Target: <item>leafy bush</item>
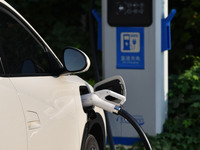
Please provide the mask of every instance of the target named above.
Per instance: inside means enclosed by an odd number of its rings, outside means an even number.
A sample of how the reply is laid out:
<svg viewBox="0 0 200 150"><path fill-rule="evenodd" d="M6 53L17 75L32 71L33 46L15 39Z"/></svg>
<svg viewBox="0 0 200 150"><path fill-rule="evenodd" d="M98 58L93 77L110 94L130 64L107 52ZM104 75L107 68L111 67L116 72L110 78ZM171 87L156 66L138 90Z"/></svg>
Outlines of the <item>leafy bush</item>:
<svg viewBox="0 0 200 150"><path fill-rule="evenodd" d="M200 93L200 66L199 57L195 57L194 66L187 70L182 74L178 76L176 75L170 76L169 106L168 117L164 125L163 133L160 134L155 137L150 137L150 141L154 150L200 150ZM138 143L133 146L135 150L142 150L143 148L141 144L142 143Z"/></svg>

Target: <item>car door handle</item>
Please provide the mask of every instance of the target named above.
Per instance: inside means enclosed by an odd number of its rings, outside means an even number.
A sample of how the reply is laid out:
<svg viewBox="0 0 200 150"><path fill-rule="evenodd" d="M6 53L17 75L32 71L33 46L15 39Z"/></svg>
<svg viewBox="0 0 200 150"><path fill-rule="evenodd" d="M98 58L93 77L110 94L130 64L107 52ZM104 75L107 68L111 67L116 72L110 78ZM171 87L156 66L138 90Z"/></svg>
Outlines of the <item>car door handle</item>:
<svg viewBox="0 0 200 150"><path fill-rule="evenodd" d="M31 130L40 128L41 124L40 126L40 121L36 120L37 121L29 121L28 124L28 129Z"/></svg>
<svg viewBox="0 0 200 150"><path fill-rule="evenodd" d="M30 130L37 129L41 127L41 123L39 117L37 113L33 111L27 111L26 114L26 118L28 126L29 131Z"/></svg>

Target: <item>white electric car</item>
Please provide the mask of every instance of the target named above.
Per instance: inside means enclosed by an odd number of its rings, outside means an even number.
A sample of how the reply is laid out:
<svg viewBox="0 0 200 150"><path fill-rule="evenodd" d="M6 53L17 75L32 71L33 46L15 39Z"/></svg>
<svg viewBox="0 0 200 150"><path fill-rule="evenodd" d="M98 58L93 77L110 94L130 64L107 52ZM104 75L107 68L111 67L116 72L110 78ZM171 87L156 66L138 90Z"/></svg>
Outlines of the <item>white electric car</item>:
<svg viewBox="0 0 200 150"><path fill-rule="evenodd" d="M83 72L89 68L90 62L88 58L82 51L71 47L66 48L63 54L63 61L57 58L50 48L38 34L24 18L4 0L0 0L0 86L0 150L81 150L98 149L103 150L105 147L105 122L103 110L99 108L91 109L84 109L82 106L81 95L93 92L93 88L87 83L77 76L72 74Z"/></svg>

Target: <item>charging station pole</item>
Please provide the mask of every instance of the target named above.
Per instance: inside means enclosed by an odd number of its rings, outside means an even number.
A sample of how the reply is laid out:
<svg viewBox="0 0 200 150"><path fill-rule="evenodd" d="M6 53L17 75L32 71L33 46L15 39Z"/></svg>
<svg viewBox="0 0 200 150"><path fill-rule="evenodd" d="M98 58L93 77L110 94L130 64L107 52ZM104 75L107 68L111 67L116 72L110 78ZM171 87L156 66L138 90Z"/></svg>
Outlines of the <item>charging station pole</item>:
<svg viewBox="0 0 200 150"><path fill-rule="evenodd" d="M103 70L104 79L114 75L121 75L124 79L127 89L127 100L123 108L128 111L132 116L136 118L139 123L147 134L152 135L162 132L162 126L167 116L168 102L167 98L168 90L168 51L164 50L169 50L171 46L170 35L170 22L173 16L166 21L166 19L168 12L168 0L102 0L102 48ZM114 139L115 144L131 145L138 140L138 136L136 132L134 132L130 124L125 120L122 117L109 114L109 118ZM162 30L168 30L167 34Z"/></svg>

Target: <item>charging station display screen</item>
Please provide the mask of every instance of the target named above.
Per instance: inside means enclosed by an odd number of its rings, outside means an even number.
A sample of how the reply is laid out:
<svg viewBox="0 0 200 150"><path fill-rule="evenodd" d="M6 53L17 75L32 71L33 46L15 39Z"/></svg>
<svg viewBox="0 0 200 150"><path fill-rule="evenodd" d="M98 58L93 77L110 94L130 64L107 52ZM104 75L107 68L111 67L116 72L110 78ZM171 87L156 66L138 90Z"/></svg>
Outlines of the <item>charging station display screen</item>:
<svg viewBox="0 0 200 150"><path fill-rule="evenodd" d="M152 0L108 0L108 21L109 25L114 26L150 26L152 23Z"/></svg>

